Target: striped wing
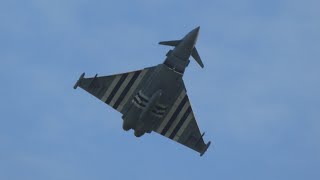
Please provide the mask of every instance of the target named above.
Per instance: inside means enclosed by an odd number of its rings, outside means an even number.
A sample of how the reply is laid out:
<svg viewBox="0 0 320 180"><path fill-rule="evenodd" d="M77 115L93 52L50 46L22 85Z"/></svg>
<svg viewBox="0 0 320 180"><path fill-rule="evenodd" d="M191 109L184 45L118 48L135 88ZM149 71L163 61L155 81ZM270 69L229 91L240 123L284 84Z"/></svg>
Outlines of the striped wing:
<svg viewBox="0 0 320 180"><path fill-rule="evenodd" d="M164 136L184 145L202 154L207 150L209 144L205 144L199 129L193 112L191 106L189 99L184 88L180 93L180 94L172 105L170 109L167 113L162 122L158 126L155 130L158 133Z"/></svg>
<svg viewBox="0 0 320 180"><path fill-rule="evenodd" d="M149 74L153 71L154 67L146 68L145 69L126 73L107 76L103 76L99 77L96 76L92 78L80 78L77 85L88 92L115 109L123 114L126 110L129 103L132 99L134 93L135 95L142 84L143 85Z"/></svg>

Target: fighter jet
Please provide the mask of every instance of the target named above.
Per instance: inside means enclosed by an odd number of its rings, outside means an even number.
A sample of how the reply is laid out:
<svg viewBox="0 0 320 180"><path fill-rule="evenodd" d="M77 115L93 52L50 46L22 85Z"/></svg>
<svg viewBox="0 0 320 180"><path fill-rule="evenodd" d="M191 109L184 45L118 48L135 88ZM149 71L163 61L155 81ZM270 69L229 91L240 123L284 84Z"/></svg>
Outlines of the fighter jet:
<svg viewBox="0 0 320 180"><path fill-rule="evenodd" d="M85 78L84 72L74 86L74 89L80 87L110 106L122 114L123 124L123 128L126 132L133 128L135 137L139 137L147 133L155 132L199 152L201 156L206 152L211 142L205 143L203 139L204 133L201 134L192 109L182 77L190 61L190 55L203 68L204 66L195 46L199 32L200 27L197 27L180 40L158 42L162 45L173 46L175 49L169 50L163 63L155 66L135 71L107 76L100 76L96 75L90 78Z"/></svg>

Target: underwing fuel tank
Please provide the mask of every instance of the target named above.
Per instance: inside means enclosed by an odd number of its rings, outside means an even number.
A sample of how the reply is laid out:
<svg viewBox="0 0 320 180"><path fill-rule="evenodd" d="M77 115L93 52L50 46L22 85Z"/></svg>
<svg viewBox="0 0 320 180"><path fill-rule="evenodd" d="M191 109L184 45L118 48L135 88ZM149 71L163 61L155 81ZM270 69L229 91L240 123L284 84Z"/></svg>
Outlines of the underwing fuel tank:
<svg viewBox="0 0 320 180"><path fill-rule="evenodd" d="M151 110L155 105L161 97L162 95L162 90L160 89L161 90L157 90L151 97L149 102L145 108L142 112L139 118L140 123L141 122L144 122L144 120L148 113L152 111Z"/></svg>

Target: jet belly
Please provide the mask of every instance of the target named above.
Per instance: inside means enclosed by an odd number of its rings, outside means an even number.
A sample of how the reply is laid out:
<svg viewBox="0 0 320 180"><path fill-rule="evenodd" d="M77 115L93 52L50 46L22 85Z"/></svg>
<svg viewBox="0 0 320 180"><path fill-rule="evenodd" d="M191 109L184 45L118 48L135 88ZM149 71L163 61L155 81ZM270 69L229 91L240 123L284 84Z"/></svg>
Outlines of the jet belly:
<svg viewBox="0 0 320 180"><path fill-rule="evenodd" d="M157 124L159 124L163 118L168 106L171 102L177 91L177 90L181 88L181 75L164 65L160 64L151 76L146 85L133 97L132 104L125 116L123 116L124 122L124 126L123 124L125 130L133 129L138 132L137 135L141 136L145 132L151 132Z"/></svg>
<svg viewBox="0 0 320 180"><path fill-rule="evenodd" d="M154 108L154 107L161 97L162 95L162 90L160 89L154 93L150 99L150 100L146 107L142 112L140 115L139 120L140 118L140 121L144 122L144 120L147 115L147 114L151 112L152 108Z"/></svg>
<svg viewBox="0 0 320 180"><path fill-rule="evenodd" d="M150 132L151 130L153 120L154 116L151 116L150 112L161 97L161 96L163 92L159 87L159 71L161 71L161 68L162 64L157 66L155 70L150 76L150 77L145 84L132 99L132 103L127 112L124 114L123 119L123 129L126 130L133 129L140 132L138 136L142 136L144 132Z"/></svg>
<svg viewBox="0 0 320 180"><path fill-rule="evenodd" d="M159 68L158 75L155 79L152 80L152 82L146 91L146 93L149 92L155 92L160 89L161 89L162 93L160 98L157 101L153 107L151 107L147 114L148 117L144 118L145 125L145 129L147 129L150 131L155 129L163 120L170 107L170 105L174 103L175 99L179 94L178 93L182 90L180 89L184 89L184 85L182 82L182 75L169 68L165 65L162 64Z"/></svg>

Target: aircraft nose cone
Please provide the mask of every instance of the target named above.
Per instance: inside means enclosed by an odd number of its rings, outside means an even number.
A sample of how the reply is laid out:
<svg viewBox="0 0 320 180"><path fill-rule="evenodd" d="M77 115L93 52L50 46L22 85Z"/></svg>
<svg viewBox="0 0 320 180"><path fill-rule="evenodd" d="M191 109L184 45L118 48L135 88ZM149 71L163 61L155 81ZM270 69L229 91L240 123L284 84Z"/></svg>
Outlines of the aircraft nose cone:
<svg viewBox="0 0 320 180"><path fill-rule="evenodd" d="M200 30L200 26L199 26L193 30L192 31L198 34L199 30Z"/></svg>
<svg viewBox="0 0 320 180"><path fill-rule="evenodd" d="M192 30L189 34L190 36L197 37L198 34L200 29L200 26L198 26L198 27Z"/></svg>
<svg viewBox="0 0 320 180"><path fill-rule="evenodd" d="M198 27L194 29L189 33L187 37L189 38L186 38L190 40L195 44L196 43L200 28L200 26L198 26Z"/></svg>
<svg viewBox="0 0 320 180"><path fill-rule="evenodd" d="M175 47L174 53L178 56L183 59L188 59L190 56L195 45L197 41L198 36L200 28L201 27L196 27L196 28L192 30L184 37L176 48Z"/></svg>

